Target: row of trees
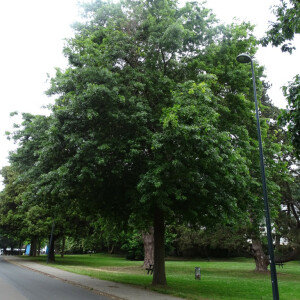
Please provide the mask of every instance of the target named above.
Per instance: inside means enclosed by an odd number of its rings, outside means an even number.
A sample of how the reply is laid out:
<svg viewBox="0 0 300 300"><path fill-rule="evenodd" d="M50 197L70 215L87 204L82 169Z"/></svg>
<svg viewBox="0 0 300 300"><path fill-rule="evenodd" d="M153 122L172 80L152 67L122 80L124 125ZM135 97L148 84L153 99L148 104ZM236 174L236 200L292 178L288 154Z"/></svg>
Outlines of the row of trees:
<svg viewBox="0 0 300 300"><path fill-rule="evenodd" d="M56 231L53 241L59 237L86 237L98 232L119 232L133 227L144 235L144 241L149 240L148 231L154 233L154 258L155 264L153 284L166 284L165 267L165 229L185 223L189 231L195 225L196 231L207 232L206 236L221 235L220 226L239 238L244 243L251 239L251 252L256 261L257 270L267 270L268 260L264 252L263 209L251 75L248 65L237 64L236 56L244 51L254 56L259 43L252 33L253 27L250 23L233 24L226 26L218 24L212 12L196 2L188 3L180 8L174 0L135 1L127 0L118 3L109 3L98 1L83 6L86 23L74 24L75 37L67 41L64 51L70 66L65 70L58 69L47 93L56 97L55 103L49 106L50 116L23 114L23 121L9 137L18 143L18 149L10 154L10 166L2 169L5 187L0 196L1 232L7 235L30 240L32 245L38 244L50 232L51 224L55 224ZM267 84L263 82L263 67L255 64L258 97L261 101L261 115L271 213L276 224L276 236L288 238L293 249L299 248L298 234L291 234L290 228L299 233L299 177L294 149L287 140L285 130L277 121L279 111L267 97ZM54 260L54 245L50 252ZM292 97L292 93L286 89L287 96Z"/></svg>

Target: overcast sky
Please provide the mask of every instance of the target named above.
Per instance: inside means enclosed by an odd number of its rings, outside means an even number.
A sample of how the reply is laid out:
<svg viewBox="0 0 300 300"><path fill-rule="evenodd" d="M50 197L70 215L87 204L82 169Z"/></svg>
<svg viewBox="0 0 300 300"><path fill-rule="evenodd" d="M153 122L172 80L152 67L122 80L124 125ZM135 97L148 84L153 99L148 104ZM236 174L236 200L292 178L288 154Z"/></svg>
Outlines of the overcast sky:
<svg viewBox="0 0 300 300"><path fill-rule="evenodd" d="M47 73L54 76L54 67L66 68L66 60L62 54L64 39L72 36L71 24L78 19L77 0L0 0L0 33L1 39L0 56L1 60L0 69L0 169L8 164L7 157L9 151L14 149L13 143L8 141L5 136L5 131L10 131L16 119L9 117L10 112L17 111L38 114L47 112L40 108L52 101L44 93L48 86L47 81ZM295 41L298 50L292 55L281 53L280 49L270 47L259 49L256 57L259 62L266 67L267 79L273 86L269 94L274 103L283 109L286 105L280 87L284 85L299 72L300 60L300 40L299 35ZM235 16L241 21L246 20L256 25L256 35L261 37L268 27L268 21L274 19L270 10L271 5L278 4L279 0L207 0L206 6L212 9L221 22L231 23ZM86 0L80 2L90 2Z"/></svg>

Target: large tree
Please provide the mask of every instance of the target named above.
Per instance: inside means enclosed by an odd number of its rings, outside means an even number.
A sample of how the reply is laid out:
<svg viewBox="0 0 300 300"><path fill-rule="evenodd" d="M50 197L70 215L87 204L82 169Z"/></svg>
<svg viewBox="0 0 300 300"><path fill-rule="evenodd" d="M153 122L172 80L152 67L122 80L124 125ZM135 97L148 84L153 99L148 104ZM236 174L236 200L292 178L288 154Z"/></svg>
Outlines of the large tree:
<svg viewBox="0 0 300 300"><path fill-rule="evenodd" d="M188 3L180 9L175 1L127 1L114 4L98 1L85 6L86 23L75 25L75 37L68 41L64 50L70 65L64 72L58 69L48 93L57 97L50 117L45 117L25 115L24 130L16 131L15 138L20 141L20 147L12 156L12 160L30 183L26 197L42 202L57 213L64 211L74 203L78 204L81 211L95 211L115 222L127 223L130 215L141 228L154 227L154 269L153 284L166 284L164 257L164 237L166 224L175 220L193 222L207 226L217 222L233 222L250 200L255 204L253 213L261 211L262 203L257 191L259 184L259 166L252 98L251 75L247 66L239 65L235 58L241 52L256 53L256 42L249 24L218 26L211 11L196 3ZM259 79L263 69L258 68L258 96L261 91Z"/></svg>
<svg viewBox="0 0 300 300"><path fill-rule="evenodd" d="M236 55L247 50L255 51L255 40L247 34L251 30L248 25L226 27L216 26L214 17L208 9L190 2L180 9L175 1L129 1L113 4L98 1L86 6L87 23L75 25L75 38L69 40L64 52L69 59L70 67L64 72L58 70L48 94L59 95L53 108L55 134L51 150L64 146L61 150L63 159L59 167L44 175L41 181L40 195L53 194L63 194L78 199L100 211L102 215L113 217L117 220L126 220L132 212L145 222L154 226L155 248L154 258L155 262L153 284L165 284L164 251L164 239L165 223L175 217L205 224L226 219L239 211L239 204L249 173L248 165L240 147L236 147L236 138L221 127L220 114L225 111L224 94L236 94L239 88L237 76L242 74L247 79L247 71L241 67L239 72L234 73ZM222 59L213 53L217 50L222 54L222 43L229 43L232 36L235 42L230 54L230 66L213 64ZM209 75L210 70L219 70L218 77L229 69L235 77L228 82L219 82L216 76ZM241 84L241 88L249 92L248 83ZM231 100L244 102L243 97L235 98Z"/></svg>

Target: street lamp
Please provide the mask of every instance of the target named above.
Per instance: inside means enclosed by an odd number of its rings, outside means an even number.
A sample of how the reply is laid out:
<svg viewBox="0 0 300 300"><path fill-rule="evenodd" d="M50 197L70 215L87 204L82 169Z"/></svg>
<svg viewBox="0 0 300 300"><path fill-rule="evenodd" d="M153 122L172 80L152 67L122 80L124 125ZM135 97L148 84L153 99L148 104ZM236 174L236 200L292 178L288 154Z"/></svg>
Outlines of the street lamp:
<svg viewBox="0 0 300 300"><path fill-rule="evenodd" d="M248 54L244 54L244 53L237 56L237 61L241 63L247 63L251 62L252 77L253 85L254 97L256 114L257 128L259 146L260 162L262 180L263 192L265 212L267 235L269 255L270 262L271 276L272 287L273 297L274 300L279 300L278 286L277 279L276 268L274 258L274 254L271 230L270 215L269 211L268 198L266 182L265 170L264 163L263 150L261 136L260 126L258 108L256 92L255 76L252 58Z"/></svg>

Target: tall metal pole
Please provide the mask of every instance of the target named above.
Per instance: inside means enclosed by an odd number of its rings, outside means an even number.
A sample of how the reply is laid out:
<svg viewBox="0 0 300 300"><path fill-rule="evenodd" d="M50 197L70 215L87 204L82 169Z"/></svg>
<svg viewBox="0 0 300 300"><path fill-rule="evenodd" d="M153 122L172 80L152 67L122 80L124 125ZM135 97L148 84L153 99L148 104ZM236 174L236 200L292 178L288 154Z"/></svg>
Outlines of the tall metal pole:
<svg viewBox="0 0 300 300"><path fill-rule="evenodd" d="M254 69L253 62L251 58L251 65L253 85L255 105L256 115L257 127L258 139L259 143L260 165L261 170L262 182L264 202L265 215L266 221L267 235L268 245L270 264L271 276L273 296L273 300L279 300L278 286L276 268L274 256L274 252L272 238L271 226L269 208L268 201L268 197L266 181L264 161L262 142L261 135L259 116L257 99L256 92L256 87Z"/></svg>
<svg viewBox="0 0 300 300"><path fill-rule="evenodd" d="M273 247L271 227L268 199L265 171L263 151L261 135L259 116L258 105L257 101L256 88L254 68L252 58L247 54L240 54L236 59L241 63L247 63L251 62L252 77L253 85L254 96L256 116L259 147L260 163L262 182L265 214L266 222L267 236L268 244L269 258L271 274L272 289L273 295L273 300L279 300L278 286L276 268L274 256L274 251Z"/></svg>

